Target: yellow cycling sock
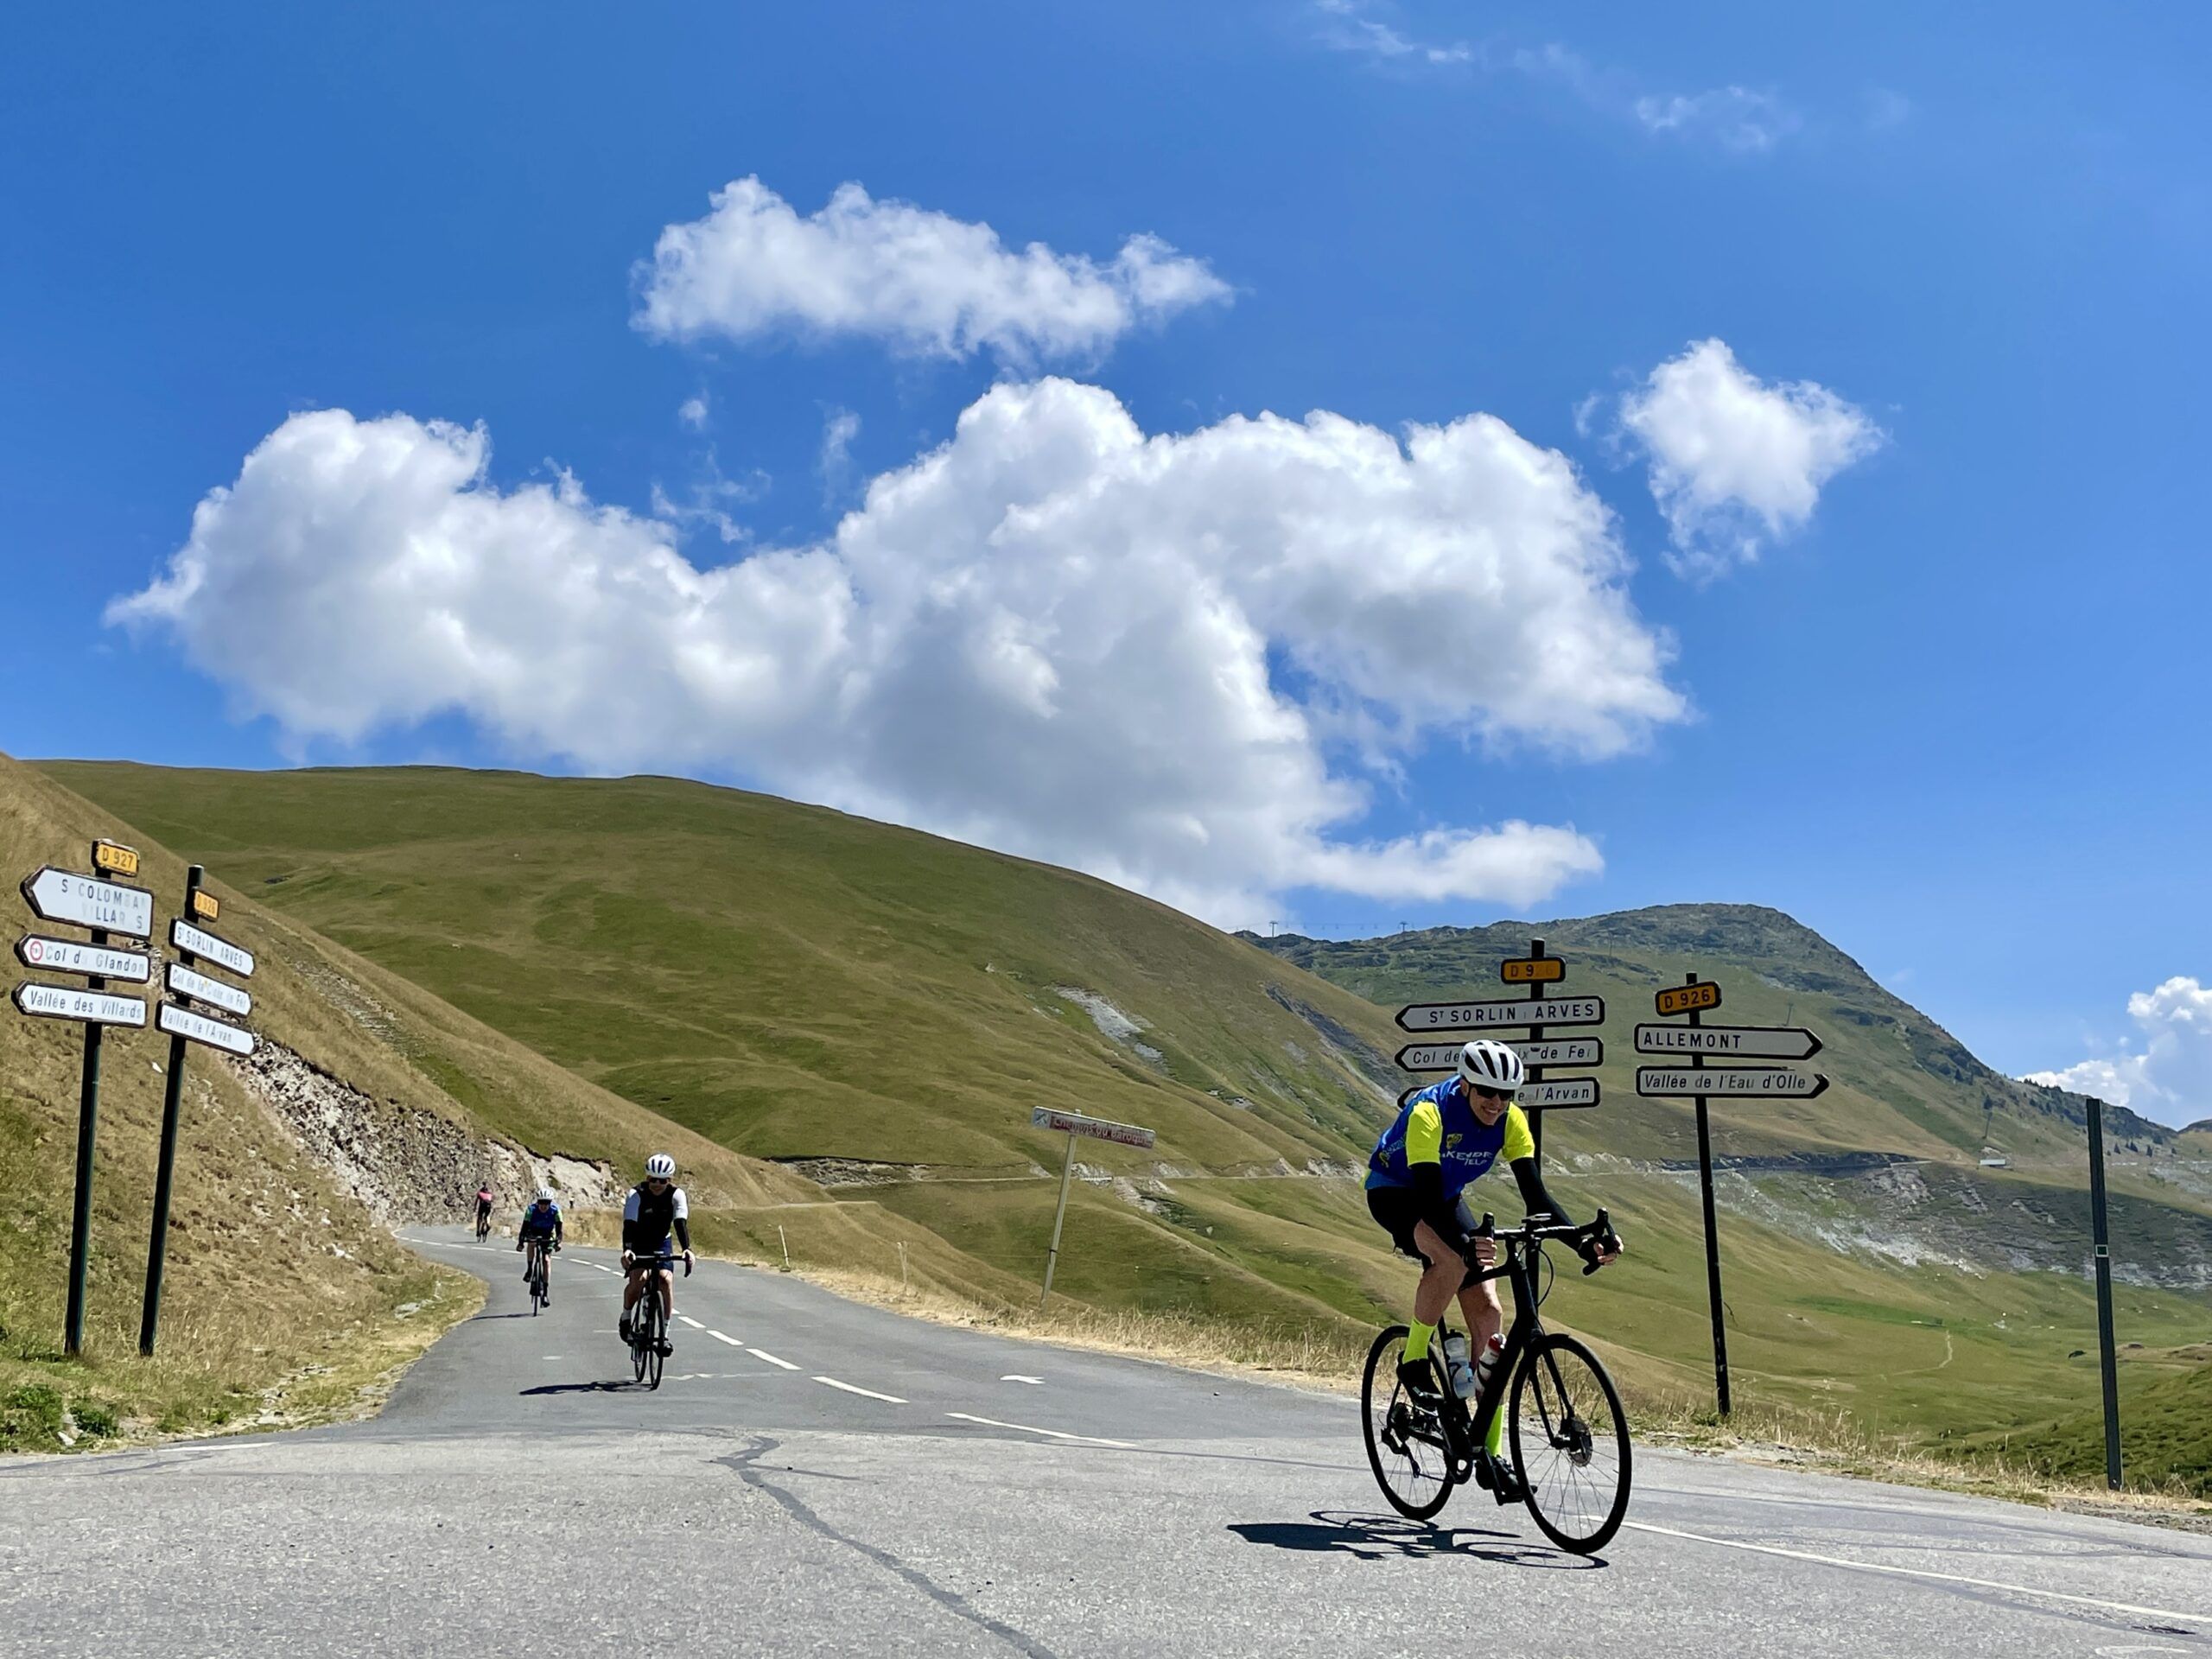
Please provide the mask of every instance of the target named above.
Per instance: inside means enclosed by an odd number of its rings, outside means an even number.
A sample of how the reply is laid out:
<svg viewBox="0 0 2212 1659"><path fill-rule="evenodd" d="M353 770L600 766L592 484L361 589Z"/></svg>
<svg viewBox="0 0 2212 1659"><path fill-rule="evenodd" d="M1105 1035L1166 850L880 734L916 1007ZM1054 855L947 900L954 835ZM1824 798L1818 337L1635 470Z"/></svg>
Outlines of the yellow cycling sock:
<svg viewBox="0 0 2212 1659"><path fill-rule="evenodd" d="M1415 1362L1427 1357L1435 1326L1414 1319L1409 1322L1409 1333L1404 1344L1403 1358L1406 1362Z"/></svg>
<svg viewBox="0 0 2212 1659"><path fill-rule="evenodd" d="M1486 1449L1493 1459L1503 1459L1504 1412L1502 1402L1499 1409L1493 1414L1486 1437Z"/></svg>

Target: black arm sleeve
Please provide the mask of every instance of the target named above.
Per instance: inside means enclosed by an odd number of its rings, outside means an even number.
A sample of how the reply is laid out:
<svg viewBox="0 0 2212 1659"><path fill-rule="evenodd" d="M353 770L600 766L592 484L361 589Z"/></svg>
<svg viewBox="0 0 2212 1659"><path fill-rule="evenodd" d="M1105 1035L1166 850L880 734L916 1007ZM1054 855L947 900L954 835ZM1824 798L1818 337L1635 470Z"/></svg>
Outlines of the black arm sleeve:
<svg viewBox="0 0 2212 1659"><path fill-rule="evenodd" d="M1546 1213L1557 1217L1561 1223L1571 1223L1571 1217L1548 1192L1535 1158L1522 1158L1513 1161L1510 1166L1527 1211L1531 1216Z"/></svg>
<svg viewBox="0 0 2212 1659"><path fill-rule="evenodd" d="M1455 1250L1464 1255L1467 1242L1458 1219L1457 1205L1445 1199L1440 1165L1422 1163L1410 1166L1408 1171L1418 1209L1418 1219L1427 1222L1448 1245Z"/></svg>
<svg viewBox="0 0 2212 1659"><path fill-rule="evenodd" d="M688 1221L683 1216L679 1215L673 1217L672 1226L677 1241L681 1249L687 1252L690 1249Z"/></svg>

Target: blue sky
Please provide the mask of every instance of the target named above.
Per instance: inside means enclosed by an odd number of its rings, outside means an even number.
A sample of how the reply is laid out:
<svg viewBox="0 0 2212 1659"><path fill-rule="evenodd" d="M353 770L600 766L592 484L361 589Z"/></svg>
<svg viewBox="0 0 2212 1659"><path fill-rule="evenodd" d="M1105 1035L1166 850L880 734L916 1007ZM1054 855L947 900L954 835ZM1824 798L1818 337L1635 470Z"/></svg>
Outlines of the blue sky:
<svg viewBox="0 0 2212 1659"><path fill-rule="evenodd" d="M2172 1122L2212 1114L2206 755L2198 668L2209 586L2196 514L2212 226L2211 24L2182 7L2082 17L2055 8L1584 9L1224 0L1212 6L467 7L395 20L302 8L118 8L10 19L0 59L2 551L20 649L0 665L0 748L226 766L417 760L690 773L807 796L1097 869L1235 925L1281 916L1329 934L1707 899L1771 903L1821 930L2002 1068L2068 1073ZM672 226L696 257L652 274ZM237 486L195 536L194 505Z"/></svg>

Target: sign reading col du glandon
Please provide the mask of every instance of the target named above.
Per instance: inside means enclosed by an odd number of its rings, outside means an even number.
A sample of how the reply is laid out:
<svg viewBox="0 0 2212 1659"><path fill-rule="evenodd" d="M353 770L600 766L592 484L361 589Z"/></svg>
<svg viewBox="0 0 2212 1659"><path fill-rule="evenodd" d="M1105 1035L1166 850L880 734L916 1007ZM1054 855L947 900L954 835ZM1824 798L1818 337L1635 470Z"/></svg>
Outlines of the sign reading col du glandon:
<svg viewBox="0 0 2212 1659"><path fill-rule="evenodd" d="M1575 996L1533 1000L1514 999L1409 1005L1399 1010L1395 1019L1401 1028L1408 1031L1473 1030L1603 1024L1605 1003L1599 996Z"/></svg>

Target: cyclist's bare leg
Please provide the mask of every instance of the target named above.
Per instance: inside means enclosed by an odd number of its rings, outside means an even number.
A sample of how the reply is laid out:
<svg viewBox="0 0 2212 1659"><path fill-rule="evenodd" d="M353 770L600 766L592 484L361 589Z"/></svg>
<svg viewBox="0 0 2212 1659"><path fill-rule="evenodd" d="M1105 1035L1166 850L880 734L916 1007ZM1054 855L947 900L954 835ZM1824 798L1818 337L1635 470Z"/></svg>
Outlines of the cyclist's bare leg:
<svg viewBox="0 0 2212 1659"><path fill-rule="evenodd" d="M642 1292L645 1279L645 1270L641 1268L633 1268L627 1275L622 1306L622 1313L626 1319L631 1314Z"/></svg>
<svg viewBox="0 0 2212 1659"><path fill-rule="evenodd" d="M664 1319L672 1320L674 1316L673 1305L673 1275L671 1271L664 1268L655 1274L658 1283Z"/></svg>
<svg viewBox="0 0 2212 1659"><path fill-rule="evenodd" d="M1414 1229L1414 1241L1431 1265L1424 1271L1417 1287L1414 1304L1414 1317L1423 1325L1433 1326L1438 1324L1464 1280L1466 1269L1464 1260L1425 1222L1420 1222Z"/></svg>
<svg viewBox="0 0 2212 1659"><path fill-rule="evenodd" d="M1503 1322L1502 1306L1494 1281L1484 1280L1460 1289L1458 1299L1464 1317L1469 1327L1471 1349L1478 1357L1492 1337L1502 1330Z"/></svg>

